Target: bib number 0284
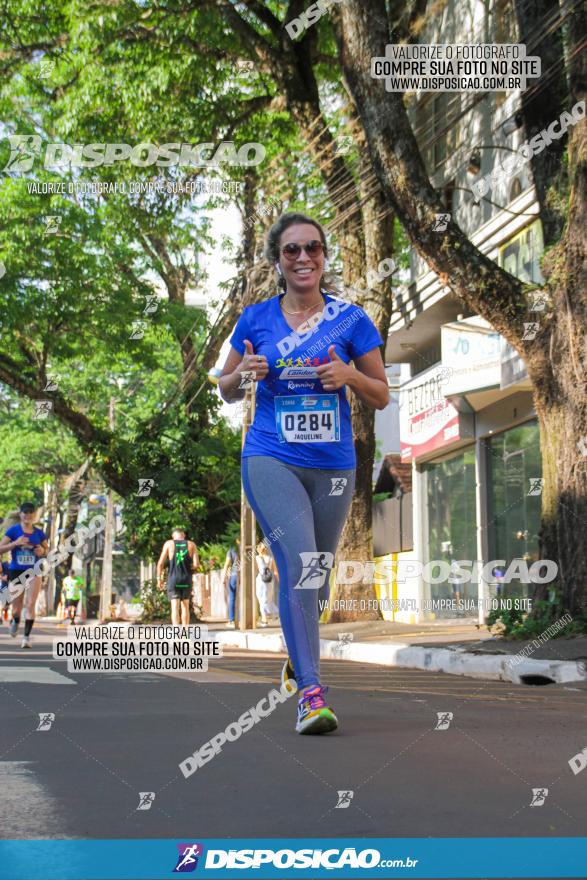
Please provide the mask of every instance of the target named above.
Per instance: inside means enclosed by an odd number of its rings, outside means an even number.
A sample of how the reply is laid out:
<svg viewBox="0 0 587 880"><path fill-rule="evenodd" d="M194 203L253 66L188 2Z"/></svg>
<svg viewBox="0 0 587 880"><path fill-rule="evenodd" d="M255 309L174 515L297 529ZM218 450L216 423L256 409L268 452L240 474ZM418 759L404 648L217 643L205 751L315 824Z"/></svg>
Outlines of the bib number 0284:
<svg viewBox="0 0 587 880"><path fill-rule="evenodd" d="M276 419L279 438L281 442L297 443L302 442L337 442L340 438L340 428L338 399L337 395L292 395L276 397Z"/></svg>
<svg viewBox="0 0 587 880"><path fill-rule="evenodd" d="M333 424L332 414L328 412L322 413L289 413L285 415L284 420L285 431L292 431L296 430L300 432L306 431L315 432L324 429L329 432L332 430Z"/></svg>

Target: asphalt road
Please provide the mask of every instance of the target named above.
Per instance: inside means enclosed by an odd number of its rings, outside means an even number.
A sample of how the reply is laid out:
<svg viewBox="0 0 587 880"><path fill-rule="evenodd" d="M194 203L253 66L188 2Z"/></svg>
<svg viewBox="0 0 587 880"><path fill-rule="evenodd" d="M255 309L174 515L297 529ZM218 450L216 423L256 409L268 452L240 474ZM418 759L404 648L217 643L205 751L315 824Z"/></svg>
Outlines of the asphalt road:
<svg viewBox="0 0 587 880"><path fill-rule="evenodd" d="M2 838L58 838L369 837L584 836L587 825L587 770L574 776L568 761L587 746L587 689L583 686L528 687L425 672L332 661L323 663L323 678L330 686L329 700L340 720L339 732L322 738L295 735L295 698L285 702L186 780L177 765L265 696L279 679L280 656L233 651L211 662L208 673L68 673L65 663L51 658L51 639L64 627L36 624L32 651L21 650L20 639L9 639L5 623L0 628L0 788L4 800ZM40 713L55 714L50 730L38 730ZM149 809L138 809L140 792L155 793ZM534 789L549 789L542 805L531 806ZM447 729L437 730L439 712L454 714ZM339 791L354 792L347 807L337 807Z"/></svg>

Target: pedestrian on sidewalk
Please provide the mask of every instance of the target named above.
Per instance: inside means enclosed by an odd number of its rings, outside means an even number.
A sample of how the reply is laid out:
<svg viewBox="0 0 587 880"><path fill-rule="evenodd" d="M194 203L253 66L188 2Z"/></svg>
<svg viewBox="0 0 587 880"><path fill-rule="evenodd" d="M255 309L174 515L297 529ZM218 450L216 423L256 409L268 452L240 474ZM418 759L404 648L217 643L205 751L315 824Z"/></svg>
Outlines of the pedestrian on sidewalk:
<svg viewBox="0 0 587 880"><path fill-rule="evenodd" d="M227 590L228 617L227 628L235 629L236 625L235 620L236 600L239 583L240 555L240 539L236 538L235 543L229 549L226 556L222 573L222 583L225 590Z"/></svg>
<svg viewBox="0 0 587 880"><path fill-rule="evenodd" d="M231 338L231 348L217 385L226 402L242 400L251 381L257 381L255 415L242 451L242 476L245 493L268 541L273 534L272 551L278 567L280 587L279 608L282 627L289 654L282 675L284 682L295 677L300 694L296 732L319 734L337 729L337 718L325 701L320 675L319 607L327 601L330 572L354 491L356 461L347 388L368 408L383 409L389 404L389 389L381 353L382 337L363 309L328 292L324 275L327 244L324 230L316 220L296 212L282 215L268 232L264 255L275 267L281 291L269 299L244 307ZM319 564L319 575L302 584L306 568Z"/></svg>
<svg viewBox="0 0 587 880"><path fill-rule="evenodd" d="M25 502L20 506L18 523L8 528L0 543L0 555L10 550L11 556L8 568L9 580L12 581L34 568L37 561L48 554L48 538L44 531L34 525L36 506L30 502ZM36 604L41 586L41 576L37 575L28 580L26 588L12 601L12 620L9 633L13 638L17 636L23 605L25 609L25 620L24 633L21 648L31 648L30 635L34 625Z"/></svg>
<svg viewBox="0 0 587 880"><path fill-rule="evenodd" d="M274 601L274 588L276 572L275 563L264 542L261 540L257 546L257 551L256 562L258 573L256 577L256 596L259 604L260 614L260 626L265 627L268 625L268 616L278 616L278 610Z"/></svg>
<svg viewBox="0 0 587 880"><path fill-rule="evenodd" d="M190 617L190 601L193 590L196 570L199 565L199 558L196 544L187 538L184 527L175 527L172 532L172 538L164 543L156 568L159 589L163 589L165 563L168 562L169 568L167 579L167 593L171 606L171 621L173 625L189 625Z"/></svg>

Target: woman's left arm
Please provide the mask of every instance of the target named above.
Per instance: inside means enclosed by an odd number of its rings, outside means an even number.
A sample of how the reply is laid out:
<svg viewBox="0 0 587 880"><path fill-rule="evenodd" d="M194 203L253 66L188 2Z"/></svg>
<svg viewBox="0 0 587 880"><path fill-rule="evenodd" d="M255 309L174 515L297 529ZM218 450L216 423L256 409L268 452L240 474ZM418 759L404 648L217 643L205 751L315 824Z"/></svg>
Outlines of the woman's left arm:
<svg viewBox="0 0 587 880"><path fill-rule="evenodd" d="M376 348L359 357L354 361L355 367L343 362L337 354L333 344L329 349L330 363L316 368L324 390L334 391L346 384L366 404L376 409L383 410L389 404L389 388L380 349Z"/></svg>

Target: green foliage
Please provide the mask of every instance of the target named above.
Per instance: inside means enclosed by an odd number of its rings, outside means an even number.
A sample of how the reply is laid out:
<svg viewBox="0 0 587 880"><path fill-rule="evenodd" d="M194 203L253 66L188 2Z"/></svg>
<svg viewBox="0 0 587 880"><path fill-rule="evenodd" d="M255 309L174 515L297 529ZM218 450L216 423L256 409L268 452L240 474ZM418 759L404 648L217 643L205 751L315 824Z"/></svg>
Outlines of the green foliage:
<svg viewBox="0 0 587 880"><path fill-rule="evenodd" d="M230 543L211 542L204 542L198 549L200 560L200 571L205 572L216 569L222 569Z"/></svg>
<svg viewBox="0 0 587 880"><path fill-rule="evenodd" d="M46 481L53 482L59 477L71 473L82 464L84 457L79 445L67 430L54 417L43 420L33 420L33 403L25 400L19 400L16 395L5 391L0 402L0 511L4 513L19 506L27 498L39 505L43 502L43 486Z"/></svg>
<svg viewBox="0 0 587 880"><path fill-rule="evenodd" d="M137 594L136 601L143 604L143 612L141 616L141 622L147 622L159 620L168 620L170 616L171 606L165 590L158 588L156 579L151 580L146 580Z"/></svg>
<svg viewBox="0 0 587 880"><path fill-rule="evenodd" d="M497 609L490 612L487 619L487 626L490 631L495 627L499 627L499 634L507 638L523 640L532 639L540 635L556 621L561 619L565 613L559 596L555 595L551 600L540 600L534 601L531 612L513 609ZM566 626L557 633L550 638L558 638L587 633L587 614L575 618Z"/></svg>
<svg viewBox="0 0 587 880"><path fill-rule="evenodd" d="M181 523L185 525L189 538L199 546L202 542L215 540L222 535L229 522L238 518L240 502L240 433L223 423L209 426L204 433L193 433L193 424L180 409L169 415L169 422L163 438L143 436L136 450L137 467L143 478L153 478L154 486L149 496L144 497L133 495L124 500L124 518L127 528L129 550L148 558L157 557L164 541L170 538L173 527Z"/></svg>
<svg viewBox="0 0 587 880"><path fill-rule="evenodd" d="M4 78L0 86L0 111L8 133L39 136L43 144L31 171L6 172L0 183L0 257L7 270L0 282L0 372L0 381L14 388L10 380L17 376L38 392L40 363L59 376L59 391L72 413L89 421L89 430L71 434L72 420L30 422L31 402L23 393L21 405L28 426L16 443L16 465L7 452L18 430L13 416L6 420L0 467L0 502L10 503L24 480L39 495L45 477L70 473L88 456L98 472L118 475L129 488L123 500L127 550L152 559L180 519L198 544L230 546L238 533L240 433L217 418L218 401L201 369L194 367L191 352L204 350L210 325L205 313L181 304L181 292L202 287L201 254L207 250L222 259L219 243L211 239L208 208L227 205L226 197L170 194L163 190L130 194L130 183L183 183L220 175L244 181L254 178L258 205L274 198L284 209L309 210L324 223L335 216L321 173L308 148L308 132L291 118L277 83L243 28L233 26L236 14L276 51L276 38L254 6L138 3L46 4L42 16L31 2L5 0L5 20L18 22L18 41L11 27L0 33ZM224 139L262 143L267 155L257 169L138 166L126 161L92 167L44 169L42 159L47 143L217 143ZM308 34L316 49L316 68L325 121L335 136L348 133L347 95L340 80L330 17L326 15ZM126 185L126 191L101 195L69 193L69 186L91 181ZM150 478L156 483L149 497L136 496L137 480ZM283 22L289 4L270 0L264 5ZM64 184L65 193L38 193L31 184ZM45 216L60 217L58 234L46 234ZM134 322L147 320L148 326L142 338L130 338ZM332 263L338 272L343 260L332 235ZM358 183L358 151L355 144L348 162ZM8 140L0 140L0 169L9 158ZM156 295L158 310L144 318L146 300ZM237 70L236 60L252 59L252 71ZM242 271L240 248L227 256ZM115 398L114 427L110 435L109 404ZM41 63L48 63L49 73L41 76ZM244 211L242 195L233 200ZM41 461L44 441L48 460ZM184 384L186 360L191 368Z"/></svg>
<svg viewBox="0 0 587 880"><path fill-rule="evenodd" d="M499 626L500 634L509 638L518 638L522 639L527 638L524 623L528 616L528 612L518 609L495 609L490 612L487 618L487 625L489 632L494 627Z"/></svg>

